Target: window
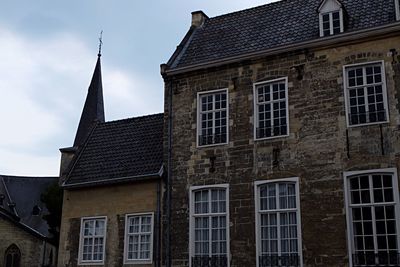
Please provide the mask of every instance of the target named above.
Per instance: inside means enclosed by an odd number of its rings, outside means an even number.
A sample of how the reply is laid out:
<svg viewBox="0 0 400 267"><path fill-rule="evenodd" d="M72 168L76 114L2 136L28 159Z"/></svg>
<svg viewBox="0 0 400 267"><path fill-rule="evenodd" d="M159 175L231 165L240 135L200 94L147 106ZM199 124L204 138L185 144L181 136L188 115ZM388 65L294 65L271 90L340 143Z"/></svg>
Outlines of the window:
<svg viewBox="0 0 400 267"><path fill-rule="evenodd" d="M340 11L334 11L336 12L324 13L326 14L321 14L322 20L322 35L320 36L327 36L337 34L342 32L342 23L341 18Z"/></svg>
<svg viewBox="0 0 400 267"><path fill-rule="evenodd" d="M7 267L20 267L21 252L20 251L18 247L14 244L11 244L7 249L5 253L4 266Z"/></svg>
<svg viewBox="0 0 400 267"><path fill-rule="evenodd" d="M255 183L256 232L257 254L257 267L263 267L275 266L290 267L302 266L301 224L300 219L299 190L298 177L285 179L266 181L259 181Z"/></svg>
<svg viewBox="0 0 400 267"><path fill-rule="evenodd" d="M399 219L398 212L399 200L396 169L385 169L366 172L349 172L345 173L346 208L347 221L350 262L352 267L365 266L400 266L399 247Z"/></svg>
<svg viewBox="0 0 400 267"><path fill-rule="evenodd" d="M395 0L396 17L397 20L400 20L400 0Z"/></svg>
<svg viewBox="0 0 400 267"><path fill-rule="evenodd" d="M203 146L221 144L226 144L228 141L228 95L227 90L220 90L204 93L198 93L198 146Z"/></svg>
<svg viewBox="0 0 400 267"><path fill-rule="evenodd" d="M289 129L288 128L288 106L287 83L287 77L282 79L278 79L265 82L256 83L254 86L255 104L255 135L256 139L261 139L277 137L288 136Z"/></svg>
<svg viewBox="0 0 400 267"><path fill-rule="evenodd" d="M125 234L125 245L124 262L127 264L152 264L152 252L153 244L152 246L153 234L153 213L148 213L146 214L138 214L126 215Z"/></svg>
<svg viewBox="0 0 400 267"><path fill-rule="evenodd" d="M353 126L377 123L388 122L388 111L386 91L385 75L383 66L383 62L369 63L371 64L344 66L346 106L348 126Z"/></svg>
<svg viewBox="0 0 400 267"><path fill-rule="evenodd" d="M190 267L229 267L229 262L228 258L229 254L229 224L228 185L218 185L211 187L192 187L190 197Z"/></svg>
<svg viewBox="0 0 400 267"><path fill-rule="evenodd" d="M343 18L343 9L339 1L333 0L324 0L321 4L318 10L319 12L320 34L321 37L333 35L340 33L344 31Z"/></svg>
<svg viewBox="0 0 400 267"><path fill-rule="evenodd" d="M82 218L81 223L81 229L79 249L79 264L93 263L104 264L105 245L106 221L106 217L98 217L94 218Z"/></svg>

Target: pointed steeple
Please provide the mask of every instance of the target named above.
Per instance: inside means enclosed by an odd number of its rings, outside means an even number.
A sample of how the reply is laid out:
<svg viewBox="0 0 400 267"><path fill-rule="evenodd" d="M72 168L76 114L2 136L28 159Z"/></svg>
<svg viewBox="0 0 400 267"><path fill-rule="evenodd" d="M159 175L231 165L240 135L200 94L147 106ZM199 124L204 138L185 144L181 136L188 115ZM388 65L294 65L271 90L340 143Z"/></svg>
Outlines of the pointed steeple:
<svg viewBox="0 0 400 267"><path fill-rule="evenodd" d="M101 57L100 50L95 68L89 88L87 96L82 113L73 146L78 147L84 143L92 128L95 122L105 122L102 84L101 67L100 57Z"/></svg>

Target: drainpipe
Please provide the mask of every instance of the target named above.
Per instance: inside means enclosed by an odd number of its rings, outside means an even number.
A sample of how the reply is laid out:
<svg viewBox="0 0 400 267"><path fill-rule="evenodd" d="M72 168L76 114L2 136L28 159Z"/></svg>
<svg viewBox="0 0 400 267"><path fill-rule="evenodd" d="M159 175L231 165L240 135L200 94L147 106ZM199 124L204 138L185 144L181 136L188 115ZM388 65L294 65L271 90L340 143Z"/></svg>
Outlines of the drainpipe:
<svg viewBox="0 0 400 267"><path fill-rule="evenodd" d="M42 262L41 266L44 267L45 265L45 260L46 254L45 256L46 252L46 241L43 241L42 254Z"/></svg>
<svg viewBox="0 0 400 267"><path fill-rule="evenodd" d="M167 165L168 163L167 178L167 188L166 192L167 196L166 205L167 203L167 219L166 240L167 238L166 247L166 267L171 267L171 232L170 234L171 228L171 202L172 180L172 125L172 120L173 116L172 107L173 85L173 82L171 79L169 83L168 110L168 160Z"/></svg>
<svg viewBox="0 0 400 267"><path fill-rule="evenodd" d="M161 209L161 179L160 179L157 184L157 201L156 220L156 256L155 267L160 267L160 259L161 241L160 243L161 237L161 223L160 225L161 219L160 211Z"/></svg>
<svg viewBox="0 0 400 267"><path fill-rule="evenodd" d="M166 190L166 198L165 202L166 208L166 223L164 231L165 231L165 267L171 267L172 262L171 257L171 203L172 181L172 140L173 114L172 110L173 90L174 78L168 78L166 74L166 70L170 67L166 64L160 64L160 71L165 83L166 87L165 89L168 90L168 123L168 127L167 161L167 167Z"/></svg>

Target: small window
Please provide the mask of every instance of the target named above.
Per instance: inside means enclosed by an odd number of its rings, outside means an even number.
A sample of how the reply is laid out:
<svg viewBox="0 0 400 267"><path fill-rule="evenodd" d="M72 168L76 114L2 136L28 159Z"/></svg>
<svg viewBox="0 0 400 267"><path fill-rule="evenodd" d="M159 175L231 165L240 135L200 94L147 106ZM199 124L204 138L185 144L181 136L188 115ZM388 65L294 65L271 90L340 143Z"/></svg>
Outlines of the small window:
<svg viewBox="0 0 400 267"><path fill-rule="evenodd" d="M212 91L214 92L199 93L198 96L198 146L205 146L222 144L226 144L228 141L228 95L227 90Z"/></svg>
<svg viewBox="0 0 400 267"><path fill-rule="evenodd" d="M255 135L256 139L262 139L286 136L289 136L288 109L287 77L282 79L280 79L264 82L254 84L255 108Z"/></svg>
<svg viewBox="0 0 400 267"><path fill-rule="evenodd" d="M256 221L257 264L258 267L270 266L283 267L289 266L293 267L298 266L302 266L302 252L301 235L300 212L298 178L288 178L286 179L267 181L259 181L255 183Z"/></svg>
<svg viewBox="0 0 400 267"><path fill-rule="evenodd" d="M105 249L106 227L106 217L98 217L94 218L82 218L81 223L81 229L79 249L79 264L90 264L94 263L99 264L103 264L104 262Z"/></svg>
<svg viewBox="0 0 400 267"><path fill-rule="evenodd" d="M397 184L397 177L395 169L387 169L362 172L351 172L345 173L346 197L346 206L347 224L349 236L350 263L352 267L371 266L400 266L399 249L399 215L398 211L399 207L399 196Z"/></svg>
<svg viewBox="0 0 400 267"><path fill-rule="evenodd" d="M344 66L346 106L348 126L353 126L370 124L388 122L388 110L385 77L383 62L379 62L375 63L365 64L360 65Z"/></svg>
<svg viewBox="0 0 400 267"><path fill-rule="evenodd" d="M153 213L148 213L146 214L136 214L126 215L125 236L125 247L124 260L125 264L152 264L153 238Z"/></svg>
<svg viewBox="0 0 400 267"><path fill-rule="evenodd" d="M5 253L4 264L5 267L20 267L21 255L21 253L18 247L14 244L11 244L7 249Z"/></svg>
<svg viewBox="0 0 400 267"><path fill-rule="evenodd" d="M321 3L319 9L320 31L320 35L321 37L333 35L338 34L344 31L343 14L343 9L341 5L338 1L334 0L326 0Z"/></svg>
<svg viewBox="0 0 400 267"><path fill-rule="evenodd" d="M217 185L209 187L192 187L191 191L190 204L190 267L216 266L221 267L229 267L229 220L228 185Z"/></svg>
<svg viewBox="0 0 400 267"><path fill-rule="evenodd" d="M41 208L37 205L35 205L32 210L32 215L36 216L40 215L41 211Z"/></svg>

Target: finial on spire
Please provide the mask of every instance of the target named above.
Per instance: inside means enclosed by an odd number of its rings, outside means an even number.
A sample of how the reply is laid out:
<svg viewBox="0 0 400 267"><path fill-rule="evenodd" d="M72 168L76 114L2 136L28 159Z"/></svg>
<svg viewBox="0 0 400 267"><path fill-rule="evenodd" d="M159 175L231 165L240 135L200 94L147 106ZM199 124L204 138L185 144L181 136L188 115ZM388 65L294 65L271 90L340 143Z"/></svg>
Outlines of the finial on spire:
<svg viewBox="0 0 400 267"><path fill-rule="evenodd" d="M103 30L101 30L99 40L99 46L98 57L102 56L101 55L102 43L103 45L102 38Z"/></svg>

